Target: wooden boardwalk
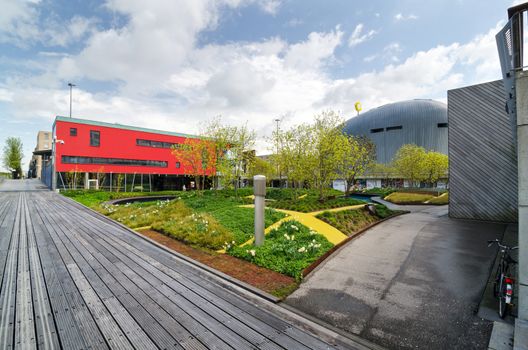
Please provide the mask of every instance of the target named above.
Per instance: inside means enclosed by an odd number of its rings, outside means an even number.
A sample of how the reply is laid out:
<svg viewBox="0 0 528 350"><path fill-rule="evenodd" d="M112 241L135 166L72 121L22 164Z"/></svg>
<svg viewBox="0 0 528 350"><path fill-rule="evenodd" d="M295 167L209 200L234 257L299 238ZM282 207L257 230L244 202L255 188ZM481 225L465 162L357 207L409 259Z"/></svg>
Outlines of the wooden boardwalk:
<svg viewBox="0 0 528 350"><path fill-rule="evenodd" d="M210 278L206 278L203 272L112 222L52 192L0 192L0 348L42 349L157 349L340 349L347 348L349 343L334 340L330 344L285 320L275 312L267 311L258 304L230 291Z"/></svg>

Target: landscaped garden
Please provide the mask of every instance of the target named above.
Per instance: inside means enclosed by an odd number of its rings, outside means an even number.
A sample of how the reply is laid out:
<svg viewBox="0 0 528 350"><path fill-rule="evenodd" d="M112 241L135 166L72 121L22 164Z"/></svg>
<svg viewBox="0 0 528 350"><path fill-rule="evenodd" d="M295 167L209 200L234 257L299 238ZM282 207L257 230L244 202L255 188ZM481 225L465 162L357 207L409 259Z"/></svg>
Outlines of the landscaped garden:
<svg viewBox="0 0 528 350"><path fill-rule="evenodd" d="M364 209L333 211L338 208L362 204L366 202L343 196L341 192L330 190L328 200L320 201L317 191L305 189L268 189L265 227L278 223L276 228L267 233L264 244L258 248L251 243L254 227L254 209L246 205L253 202L250 188L236 190L195 191L135 192L67 191L63 194L171 248L275 295L281 297L293 291L303 275L303 271L331 249L335 245L325 237L325 232L318 232L288 217L287 213L280 210L298 211L317 218L336 228L343 233L343 240L357 231L393 213L386 208L377 204L377 214L373 215ZM173 200L158 200L113 204L110 200L144 196L174 196ZM286 218L285 222L277 223Z"/></svg>

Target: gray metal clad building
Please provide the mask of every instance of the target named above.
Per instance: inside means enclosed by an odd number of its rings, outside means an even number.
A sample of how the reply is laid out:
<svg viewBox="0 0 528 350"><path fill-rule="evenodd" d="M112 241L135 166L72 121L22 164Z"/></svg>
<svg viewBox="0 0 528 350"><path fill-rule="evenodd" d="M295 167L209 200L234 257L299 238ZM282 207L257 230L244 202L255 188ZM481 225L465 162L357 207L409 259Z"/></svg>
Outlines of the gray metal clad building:
<svg viewBox="0 0 528 350"><path fill-rule="evenodd" d="M371 110L350 119L345 123L344 130L347 134L359 136L367 136L376 144L377 163L390 163L400 147L405 144L415 144L423 147L427 150L432 150L446 154L448 153L448 129L447 106L442 102L430 100L416 99L388 104Z"/></svg>

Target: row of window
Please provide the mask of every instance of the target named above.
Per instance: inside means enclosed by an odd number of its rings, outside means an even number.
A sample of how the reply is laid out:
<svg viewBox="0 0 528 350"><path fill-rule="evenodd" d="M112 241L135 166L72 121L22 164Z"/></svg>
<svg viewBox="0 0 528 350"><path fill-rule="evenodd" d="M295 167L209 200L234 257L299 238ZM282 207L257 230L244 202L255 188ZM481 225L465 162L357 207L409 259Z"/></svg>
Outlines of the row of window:
<svg viewBox="0 0 528 350"><path fill-rule="evenodd" d="M90 146L97 147L101 146L100 145L100 131L94 130L90 130ZM77 136L77 128L70 128L70 136L75 137Z"/></svg>
<svg viewBox="0 0 528 350"><path fill-rule="evenodd" d="M161 167L166 168L168 165L168 161L148 160L126 159L116 158L89 157L79 156L62 156L62 163L69 164L84 164L107 165L134 166L138 166ZM176 168L180 168L180 164L178 161L176 164Z"/></svg>
<svg viewBox="0 0 528 350"><path fill-rule="evenodd" d="M164 148L169 149L175 147L175 148L179 148L183 145L176 143L164 142L151 140L141 139L136 139L136 145L141 146L157 148Z"/></svg>
<svg viewBox="0 0 528 350"><path fill-rule="evenodd" d="M151 140L141 139L136 139L136 145L141 146L157 148L164 148L168 149L175 148L179 148L183 145L176 143L164 142ZM90 146L99 147L100 145L100 131L90 130ZM70 136L75 137L77 136L77 128L70 128Z"/></svg>
<svg viewBox="0 0 528 350"><path fill-rule="evenodd" d="M398 130L402 129L402 125L397 125L399 126L392 126L384 128L378 128L370 129L370 133L377 133L385 131ZM448 123L438 123L437 126L439 128L446 128L448 127Z"/></svg>

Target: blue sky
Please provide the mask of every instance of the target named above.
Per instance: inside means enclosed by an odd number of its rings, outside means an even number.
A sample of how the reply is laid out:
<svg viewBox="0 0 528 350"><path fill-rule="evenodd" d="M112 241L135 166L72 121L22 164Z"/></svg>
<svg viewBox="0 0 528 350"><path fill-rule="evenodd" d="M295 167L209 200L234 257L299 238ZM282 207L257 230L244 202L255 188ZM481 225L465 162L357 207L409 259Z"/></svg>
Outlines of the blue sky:
<svg viewBox="0 0 528 350"><path fill-rule="evenodd" d="M339 111L344 118L352 117L354 101L362 101L365 110L390 102L415 98L432 98L446 102L446 90L500 78L494 35L505 22L507 9L513 0L486 1L466 0L405 1L299 0L100 0L0 0L0 145L9 136L21 136L25 147L24 170L28 164L38 130L50 130L54 115L67 115L69 108L68 82L74 82L73 115L78 117L188 133L198 133L206 120L221 115L226 123L246 123L259 132L258 152L267 153L266 138L274 126L273 119L281 117L283 127L311 120L315 114L328 109Z"/></svg>

